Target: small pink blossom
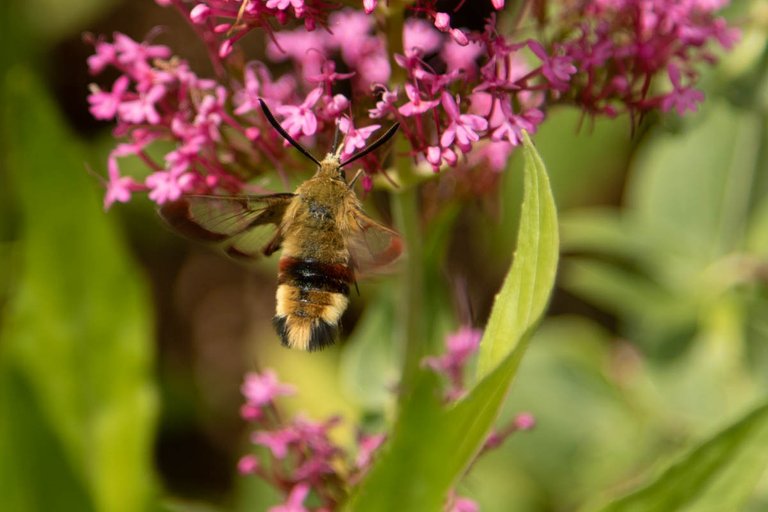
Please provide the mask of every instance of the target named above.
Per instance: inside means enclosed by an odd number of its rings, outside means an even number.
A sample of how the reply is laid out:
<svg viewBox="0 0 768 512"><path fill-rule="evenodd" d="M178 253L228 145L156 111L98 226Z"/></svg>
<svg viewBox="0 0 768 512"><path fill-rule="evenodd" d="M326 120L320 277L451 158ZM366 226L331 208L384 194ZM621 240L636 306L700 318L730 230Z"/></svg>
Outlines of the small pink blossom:
<svg viewBox="0 0 768 512"><path fill-rule="evenodd" d="M293 428L289 427L285 429L276 431L263 431L255 432L252 437L252 442L269 448L273 456L280 460L284 459L288 454L288 449L292 444L297 442L301 438Z"/></svg>
<svg viewBox="0 0 768 512"><path fill-rule="evenodd" d="M378 101L373 109L369 109L369 118L376 119L384 117L395 110L394 105L398 97L398 87L390 91L384 87L381 95L381 99Z"/></svg>
<svg viewBox="0 0 768 512"><path fill-rule="evenodd" d="M95 75L101 73L108 65L112 65L116 60L117 56L117 52L114 45L112 44L101 41L97 41L95 44L95 49L96 53L87 58L87 63L90 73Z"/></svg>
<svg viewBox="0 0 768 512"><path fill-rule="evenodd" d="M366 14L370 14L376 9L378 0L363 0L363 4L364 8Z"/></svg>
<svg viewBox="0 0 768 512"><path fill-rule="evenodd" d="M408 18L405 23L403 33L403 45L406 55L412 55L415 53L424 55L435 52L439 47L442 41L443 37L439 32L435 30L432 24L425 20L417 18Z"/></svg>
<svg viewBox="0 0 768 512"><path fill-rule="evenodd" d="M404 116L408 117L421 114L432 109L439 104L439 100L422 100L420 92L413 84L407 83L409 84L405 84L405 92L410 101L407 103L399 107L399 112Z"/></svg>
<svg viewBox="0 0 768 512"><path fill-rule="evenodd" d="M120 175L116 159L117 155L113 152L108 159L108 180L106 186L107 190L104 199L104 209L109 209L113 203L118 202L125 203L130 200L132 192L143 188L133 178Z"/></svg>
<svg viewBox="0 0 768 512"><path fill-rule="evenodd" d="M154 105L165 95L166 91L165 87L161 85L155 85L146 93L140 93L137 99L129 101L125 101L119 105L118 112L122 120L135 124L140 124L146 121L148 124L156 124L160 123L161 118Z"/></svg>
<svg viewBox="0 0 768 512"><path fill-rule="evenodd" d="M293 7L295 13L297 17L301 17L305 9L305 5L304 0L267 0L266 7L269 8L281 10L285 10L289 7Z"/></svg>
<svg viewBox="0 0 768 512"><path fill-rule="evenodd" d="M704 100L704 93L691 87L682 86L679 68L671 64L668 69L668 74L673 86L673 91L664 96L661 103L661 109L665 112L675 109L680 116L684 115L686 111L696 112L698 104Z"/></svg>
<svg viewBox="0 0 768 512"><path fill-rule="evenodd" d="M530 430L535 427L536 423L535 418L532 413L524 412L517 415L514 421L514 425L518 431L525 431Z"/></svg>
<svg viewBox="0 0 768 512"><path fill-rule="evenodd" d="M94 118L102 120L106 120L113 119L116 115L124 94L127 90L130 82L128 76L122 75L114 82L111 92L104 92L96 88L88 97L88 101L91 105L89 109Z"/></svg>
<svg viewBox="0 0 768 512"><path fill-rule="evenodd" d="M309 510L303 506L303 504L311 488L306 484L301 483L294 486L291 491L285 503L280 505L269 508L267 512L309 512Z"/></svg>
<svg viewBox="0 0 768 512"><path fill-rule="evenodd" d="M529 40L528 45L531 50L542 62L542 72L552 86L557 89L563 91L568 89L568 84L571 78L577 71L576 65L575 67L571 58L566 56L550 56L540 42L533 40Z"/></svg>
<svg viewBox="0 0 768 512"><path fill-rule="evenodd" d="M283 384L278 381L276 373L270 369L266 369L260 374L253 372L247 374L240 390L246 399L247 403L259 407L269 404L278 396L285 396L293 394L295 390L293 386Z"/></svg>
<svg viewBox="0 0 768 512"><path fill-rule="evenodd" d="M241 418L247 421L256 421L262 418L263 414L261 408L252 404L246 403L241 406L240 410L240 414Z"/></svg>
<svg viewBox="0 0 768 512"><path fill-rule="evenodd" d="M523 139L522 132L526 131L530 134L535 133L539 124L544 120L544 114L539 110L534 108L527 110L521 114L516 114L512 112L511 104L507 101L501 101L499 102L504 121L492 128L491 140L497 142L505 140L514 146L520 145Z"/></svg>
<svg viewBox="0 0 768 512"><path fill-rule="evenodd" d="M438 172L443 164L445 164L451 167L455 166L458 161L458 156L454 150L450 148L442 148L438 146L432 146L427 148L426 156L426 160L432 165L434 172Z"/></svg>
<svg viewBox="0 0 768 512"><path fill-rule="evenodd" d="M476 351L479 345L482 334L480 330L464 326L446 337L446 353L437 357L428 357L423 360L423 365L445 376L450 380L451 388L447 395L449 400L454 400L460 397L463 392L463 371L468 360Z"/></svg>
<svg viewBox="0 0 768 512"><path fill-rule="evenodd" d="M453 501L448 509L447 508L448 512L479 512L479 506L475 501L465 497L457 497Z"/></svg>
<svg viewBox="0 0 768 512"><path fill-rule="evenodd" d="M212 12L211 8L205 4L201 3L193 7L189 14L190 19L193 23L197 24L201 24L205 22L210 16Z"/></svg>
<svg viewBox="0 0 768 512"><path fill-rule="evenodd" d="M297 137L302 134L306 136L312 135L316 132L318 124L317 118L312 109L323 94L323 89L319 87L312 90L301 104L297 106L291 105L282 105L275 108L276 112L284 117L282 124L284 129L293 137Z"/></svg>
<svg viewBox="0 0 768 512"><path fill-rule="evenodd" d="M348 158L354 154L356 150L364 148L367 140L374 132L380 128L379 124L370 125L359 129L355 128L350 118L345 116L338 119L338 125L341 132L345 135L341 155L342 160Z"/></svg>
<svg viewBox="0 0 768 512"><path fill-rule="evenodd" d="M495 10L501 10L503 9L505 4L505 0L491 0L492 6L493 6Z"/></svg>
<svg viewBox="0 0 768 512"><path fill-rule="evenodd" d="M170 170L171 171L158 171L151 174L145 179L145 184L150 191L149 198L159 204L179 199L184 192L190 189L194 176L189 173Z"/></svg>
<svg viewBox="0 0 768 512"><path fill-rule="evenodd" d="M358 441L358 453L355 460L355 464L358 469L367 469L371 463L375 453L382 445L386 439L386 434L373 434L371 435L361 435Z"/></svg>
<svg viewBox="0 0 768 512"><path fill-rule="evenodd" d="M117 32L114 37L114 45L118 55L118 61L127 65L134 65L138 63L145 63L149 60L156 59L168 59L171 55L171 51L169 47L162 45L150 45L146 43L140 43L136 41L124 34Z"/></svg>
<svg viewBox="0 0 768 512"><path fill-rule="evenodd" d="M257 458L253 455L247 455L240 458L238 464L238 472L242 475L252 474L256 472L259 468L259 463Z"/></svg>
<svg viewBox="0 0 768 512"><path fill-rule="evenodd" d="M487 127L487 120L480 116L471 114L461 114L457 103L448 91L443 91L441 98L441 103L450 120L448 127L444 131L440 140L441 146L446 147L450 146L455 142L462 151L467 152L471 149L472 143L478 141L480 137L477 131L484 131Z"/></svg>
<svg viewBox="0 0 768 512"><path fill-rule="evenodd" d="M437 12L434 17L434 24L436 28L442 32L448 32L450 29L450 17L447 13L443 12Z"/></svg>

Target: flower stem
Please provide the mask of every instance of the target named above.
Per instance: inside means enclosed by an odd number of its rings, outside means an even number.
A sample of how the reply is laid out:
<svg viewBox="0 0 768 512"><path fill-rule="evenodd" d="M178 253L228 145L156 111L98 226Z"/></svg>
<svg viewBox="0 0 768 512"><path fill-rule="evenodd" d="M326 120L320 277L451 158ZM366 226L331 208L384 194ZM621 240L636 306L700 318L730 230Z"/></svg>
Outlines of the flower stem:
<svg viewBox="0 0 768 512"><path fill-rule="evenodd" d="M408 145L405 138L399 137L397 143L398 154L396 164L403 188L400 192L393 195L393 211L395 224L403 238L407 253L399 285L399 302L398 321L402 360L402 370L400 390L400 402L407 400L416 378L424 350L425 327L423 258L422 242L423 238L420 227L419 203L419 191L417 186L408 179L412 173L412 161L403 147Z"/></svg>
<svg viewBox="0 0 768 512"><path fill-rule="evenodd" d="M424 349L424 287L422 239L419 210L419 193L412 169L413 164L407 139L401 135L396 137L394 145L395 166L402 189L393 195L393 213L395 225L403 238L407 253L399 285L398 337L400 341L402 365L399 400L401 404L408 399L418 373ZM394 60L394 54L403 54L403 31L406 7L411 4L411 0L391 0L386 11L386 31L391 70L390 81L393 89L404 84L406 77L405 71Z"/></svg>

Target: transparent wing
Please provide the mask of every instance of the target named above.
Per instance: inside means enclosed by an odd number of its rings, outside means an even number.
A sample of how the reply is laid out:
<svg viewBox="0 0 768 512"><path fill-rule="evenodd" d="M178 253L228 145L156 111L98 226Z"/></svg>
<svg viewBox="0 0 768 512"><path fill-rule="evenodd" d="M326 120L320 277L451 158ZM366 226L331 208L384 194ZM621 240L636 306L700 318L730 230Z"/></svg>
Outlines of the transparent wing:
<svg viewBox="0 0 768 512"><path fill-rule="evenodd" d="M158 212L168 225L186 237L207 242L220 243L225 251L232 256L244 258L255 258L262 254L270 254L279 248L281 240L280 234L275 229L280 223L287 207L294 195L286 193L262 196L217 196L195 195L185 196L176 201L163 204L159 207Z"/></svg>
<svg viewBox="0 0 768 512"><path fill-rule="evenodd" d="M403 251L403 244L400 235L395 231L375 221L361 212L356 215L355 225L357 229L349 236L348 244L353 266L357 272L365 273L380 269L396 260Z"/></svg>

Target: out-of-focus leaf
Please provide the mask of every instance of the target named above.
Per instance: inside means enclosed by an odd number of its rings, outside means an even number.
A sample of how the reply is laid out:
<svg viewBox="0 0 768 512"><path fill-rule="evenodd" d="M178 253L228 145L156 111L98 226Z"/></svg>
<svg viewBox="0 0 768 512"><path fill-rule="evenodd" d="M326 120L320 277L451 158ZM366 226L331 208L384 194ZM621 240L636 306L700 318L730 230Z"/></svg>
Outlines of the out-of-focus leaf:
<svg viewBox="0 0 768 512"><path fill-rule="evenodd" d="M661 134L653 139L641 153L627 190L632 213L637 222L656 234L656 242L672 255L680 258L680 265L664 265L669 274L685 275L684 271L695 272L738 246L744 233L755 171L755 159L759 153L760 139L759 118L752 113L738 112L721 102L712 102L701 116L698 123L680 135Z"/></svg>
<svg viewBox="0 0 768 512"><path fill-rule="evenodd" d="M760 477L768 465L768 403L758 407L742 419L725 429L709 440L704 442L646 486L637 491L600 508L590 509L602 512L633 512L662 511L709 512L742 510Z"/></svg>
<svg viewBox="0 0 768 512"><path fill-rule="evenodd" d="M694 312L691 305L683 302L675 295L673 290L666 289L635 273L607 263L579 258L572 258L566 267L567 271L563 284L608 311L622 315L632 315L639 317L662 319L669 322L684 322L690 320L690 315Z"/></svg>
<svg viewBox="0 0 768 512"><path fill-rule="evenodd" d="M89 22L116 4L116 0L70 0L66 2L55 0L25 0L17 2L23 6L23 13L27 19L25 24L33 29L35 33L46 39L55 39L87 26ZM13 2L17 0L7 0Z"/></svg>
<svg viewBox="0 0 768 512"><path fill-rule="evenodd" d="M4 158L17 194L21 220L18 263L9 302L3 316L0 337L0 378L3 382L0 409L4 426L0 431L0 493L11 510L56 510L136 511L148 508L155 490L152 466L152 434L157 405L150 374L152 366L152 326L147 293L141 274L127 256L126 249L101 206L92 181L84 171L84 151L62 125L48 96L34 75L19 66L5 77L2 120L8 151Z"/></svg>
<svg viewBox="0 0 768 512"><path fill-rule="evenodd" d="M545 169L531 142L526 135L524 151L526 160L524 196L517 249L512 267L496 300L481 346L479 380L466 397L448 408L441 404L438 380L432 373L421 372L412 395L404 404L387 445L367 477L350 499L347 509L370 512L398 510L403 512L440 510L449 488L453 486L481 447L494 421L524 352L531 332L544 310L554 283L558 252L558 236L555 206Z"/></svg>
<svg viewBox="0 0 768 512"><path fill-rule="evenodd" d="M341 385L348 395L358 404L364 408L373 410L380 409L393 400L393 388L396 384L399 373L398 360L395 350L395 340L381 335L392 332L391 326L395 321L395 308L391 291L383 288L374 300L366 308L363 314L340 357L340 373Z"/></svg>

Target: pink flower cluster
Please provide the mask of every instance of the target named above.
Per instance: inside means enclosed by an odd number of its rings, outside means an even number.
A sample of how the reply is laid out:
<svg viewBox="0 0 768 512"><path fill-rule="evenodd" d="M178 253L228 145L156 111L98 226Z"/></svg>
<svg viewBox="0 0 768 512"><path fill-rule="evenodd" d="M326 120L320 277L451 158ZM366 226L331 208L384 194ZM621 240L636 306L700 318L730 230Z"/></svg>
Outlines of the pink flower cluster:
<svg viewBox="0 0 768 512"><path fill-rule="evenodd" d="M294 393L293 387L278 382L276 375L272 370L266 370L260 374L252 373L246 375L242 390L246 402L241 409L241 416L254 425L255 429L251 436L252 443L267 449L259 456L252 454L246 455L239 460L238 469L240 473L256 475L284 493L285 501L280 505L270 508L269 512L287 512L332 511L345 496L346 485L358 481L371 465L375 452L386 439L383 434L359 435L356 453L354 457L330 438L329 431L340 423L340 418L334 417L322 422L315 422L298 416L286 425L281 422L275 406L275 398ZM310 507L308 500L317 504Z"/></svg>
<svg viewBox="0 0 768 512"><path fill-rule="evenodd" d="M243 456L238 463L238 471L244 475L256 475L282 492L285 500L282 504L269 508L269 512L286 512L333 511L342 502L349 487L358 483L370 467L377 451L387 439L384 434L362 434L358 436L355 456L330 438L329 432L342 421L339 417L333 417L323 422L315 422L297 415L286 425L281 419L275 404L275 398L294 394L293 387L279 382L274 371L266 370L261 373L247 373L241 389L246 401L241 409L241 417L255 426L251 436L252 443L263 448L261 455L251 454ZM446 338L447 351L443 356L425 359L424 365L446 376L451 384L450 399L455 401L463 392L461 385L464 370L478 346L481 332L464 326ZM491 433L484 444L481 454L498 447L513 433L533 429L536 419L529 413L521 413L508 425ZM468 498L457 496L452 490L446 503L446 510L450 512L472 512L478 510L477 504Z"/></svg>
<svg viewBox="0 0 768 512"><path fill-rule="evenodd" d="M560 103L576 105L589 115L615 116L628 111L635 118L652 109L694 111L704 95L694 88L699 65L713 62L712 43L730 49L739 34L715 14L728 0L565 0L552 8L547 23L533 40L519 27L512 36L499 32L497 21L505 2L494 0L483 31L464 28L456 11L465 1L417 0L395 21L377 0L363 0L360 10L339 8L324 0L155 0L178 8L208 47L217 78L200 78L166 46L137 42L120 33L111 40L91 38L96 53L87 60L93 75L113 66L120 74L106 91L94 86L89 99L94 118L116 123L115 134L121 141L108 160L108 182L105 205L128 201L134 191L145 191L159 204L187 193L236 193L253 178L271 168L285 174L294 158L264 119L256 100L264 99L291 136L326 149L337 127L345 135L344 156L362 147L377 128L399 122L413 160L437 171L447 168L502 170L512 149L520 144L522 131L535 132L548 106ZM263 60L248 60L237 43L254 30L269 40ZM142 179L122 175L117 160L130 155L141 157L152 173ZM370 175L383 167L374 154L359 161ZM274 78L266 61L289 64L291 71ZM160 161L149 157L149 145L166 152ZM390 26L402 27L402 36L386 33ZM362 179L363 186L371 187L371 179Z"/></svg>

